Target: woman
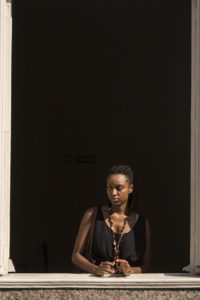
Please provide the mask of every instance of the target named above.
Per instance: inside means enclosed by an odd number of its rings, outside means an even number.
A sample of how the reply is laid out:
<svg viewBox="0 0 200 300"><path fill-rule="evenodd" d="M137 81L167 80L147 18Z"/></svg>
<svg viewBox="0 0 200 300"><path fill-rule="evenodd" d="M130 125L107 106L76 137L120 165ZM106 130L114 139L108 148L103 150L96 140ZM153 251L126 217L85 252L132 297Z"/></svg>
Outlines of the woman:
<svg viewBox="0 0 200 300"><path fill-rule="evenodd" d="M150 263L150 244L151 242L149 221L143 217L132 211L134 200L133 196L134 186L133 173L131 168L126 165L116 165L111 168L107 177L107 193L109 201L109 205L96 208L91 208L87 210L83 217L76 240L72 257L72 262L81 269L89 273L101 276L117 273L121 273L126 276L135 273L142 273L148 270ZM82 255L82 250L92 223L92 218L96 212L96 218L94 232L92 252L93 256L93 263Z"/></svg>

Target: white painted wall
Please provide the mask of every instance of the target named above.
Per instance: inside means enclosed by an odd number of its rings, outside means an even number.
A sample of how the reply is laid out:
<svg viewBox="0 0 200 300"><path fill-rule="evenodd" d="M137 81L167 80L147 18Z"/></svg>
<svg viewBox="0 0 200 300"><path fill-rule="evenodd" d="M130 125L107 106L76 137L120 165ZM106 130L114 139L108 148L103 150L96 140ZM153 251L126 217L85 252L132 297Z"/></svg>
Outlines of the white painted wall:
<svg viewBox="0 0 200 300"><path fill-rule="evenodd" d="M0 274L8 272L9 251L10 233L10 159L11 122L11 38L12 28L11 5L11 0L0 0Z"/></svg>

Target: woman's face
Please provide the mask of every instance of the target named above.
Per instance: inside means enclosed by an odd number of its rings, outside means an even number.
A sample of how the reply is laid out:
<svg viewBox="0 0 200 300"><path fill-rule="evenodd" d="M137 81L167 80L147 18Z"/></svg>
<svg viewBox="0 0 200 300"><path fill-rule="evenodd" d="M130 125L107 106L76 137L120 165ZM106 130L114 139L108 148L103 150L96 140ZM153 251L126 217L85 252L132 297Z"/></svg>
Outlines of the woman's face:
<svg viewBox="0 0 200 300"><path fill-rule="evenodd" d="M119 174L112 174L114 175L110 175L107 180L107 194L110 201L112 205L118 205L127 204L128 199L130 192L131 194L133 190L133 186L134 185L130 184L125 175Z"/></svg>

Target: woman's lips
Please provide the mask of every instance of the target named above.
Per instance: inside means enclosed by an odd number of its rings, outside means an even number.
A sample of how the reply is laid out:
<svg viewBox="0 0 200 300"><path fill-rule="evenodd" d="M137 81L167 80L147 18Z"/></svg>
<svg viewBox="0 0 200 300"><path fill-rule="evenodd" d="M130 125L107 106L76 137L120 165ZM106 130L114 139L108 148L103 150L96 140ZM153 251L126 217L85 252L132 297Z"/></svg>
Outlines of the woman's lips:
<svg viewBox="0 0 200 300"><path fill-rule="evenodd" d="M112 202L113 200L114 202L120 200L117 198L112 198Z"/></svg>

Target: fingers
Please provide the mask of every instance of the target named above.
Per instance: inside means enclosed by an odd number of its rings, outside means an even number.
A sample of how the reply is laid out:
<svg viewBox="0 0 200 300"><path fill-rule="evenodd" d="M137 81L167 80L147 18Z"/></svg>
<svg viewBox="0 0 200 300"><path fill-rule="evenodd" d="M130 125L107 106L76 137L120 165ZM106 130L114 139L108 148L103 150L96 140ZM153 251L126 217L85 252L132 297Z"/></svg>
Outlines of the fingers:
<svg viewBox="0 0 200 300"><path fill-rule="evenodd" d="M103 269L99 268L98 267L98 271L97 269L96 275L101 276L105 275L109 275L112 273L109 271L107 271Z"/></svg>
<svg viewBox="0 0 200 300"><path fill-rule="evenodd" d="M105 265L101 266L100 265L100 270L106 272L110 273L111 270L109 266L103 266Z"/></svg>
<svg viewBox="0 0 200 300"><path fill-rule="evenodd" d="M104 261L105 262L101 262L100 265L105 265L114 266L115 263L114 262Z"/></svg>
<svg viewBox="0 0 200 300"><path fill-rule="evenodd" d="M117 259L117 262L121 264L124 264L129 265L128 261L121 259Z"/></svg>
<svg viewBox="0 0 200 300"><path fill-rule="evenodd" d="M127 276L133 273L132 270L131 270L127 268L121 268L120 273L121 273L125 276Z"/></svg>
<svg viewBox="0 0 200 300"><path fill-rule="evenodd" d="M134 273L133 267L132 269L127 261L122 259L118 259L117 261L119 265L118 266L117 271L114 267L115 263L114 262L104 261L99 264L98 268L97 275L101 276L106 275L113 274L117 272L119 272L123 274L124 276L128 276Z"/></svg>
<svg viewBox="0 0 200 300"><path fill-rule="evenodd" d="M105 262L101 262L99 265L98 269L101 274L99 275L112 274L116 272L114 268L114 264L113 262L103 261Z"/></svg>
<svg viewBox="0 0 200 300"><path fill-rule="evenodd" d="M119 265L118 266L117 271L121 273L125 276L127 276L131 274L133 274L133 270L130 266L128 262L128 261L122 259L118 259L117 261Z"/></svg>
<svg viewBox="0 0 200 300"><path fill-rule="evenodd" d="M109 270L113 269L113 265L114 266L112 262L101 262L99 266L102 270L111 271Z"/></svg>
<svg viewBox="0 0 200 300"><path fill-rule="evenodd" d="M131 272L124 272L123 274L124 276L128 276L134 273Z"/></svg>
<svg viewBox="0 0 200 300"><path fill-rule="evenodd" d="M96 272L96 275L101 276L108 275L111 273L99 270Z"/></svg>
<svg viewBox="0 0 200 300"><path fill-rule="evenodd" d="M118 270L117 268L118 271L123 273L126 268L130 267L129 263L128 262L128 261L122 259L118 259L117 261L118 265Z"/></svg>

